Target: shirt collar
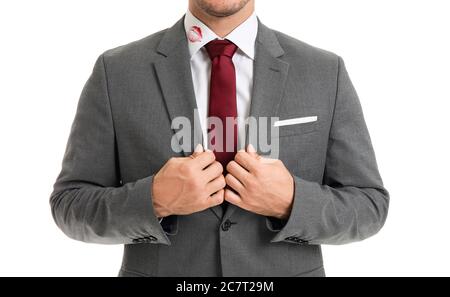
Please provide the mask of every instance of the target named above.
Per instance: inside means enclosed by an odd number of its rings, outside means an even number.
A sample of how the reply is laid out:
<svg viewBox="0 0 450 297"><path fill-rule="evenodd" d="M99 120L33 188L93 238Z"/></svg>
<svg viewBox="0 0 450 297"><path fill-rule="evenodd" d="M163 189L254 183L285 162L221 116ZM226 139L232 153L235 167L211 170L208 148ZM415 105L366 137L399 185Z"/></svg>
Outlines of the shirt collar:
<svg viewBox="0 0 450 297"><path fill-rule="evenodd" d="M185 16L184 25L187 36L189 50L191 58L205 45L209 42L215 39L222 39L215 34L212 30L196 17L188 10ZM236 28L223 39L227 39L234 43L243 53L253 60L255 53L255 44L258 28L258 22L255 12L251 16Z"/></svg>

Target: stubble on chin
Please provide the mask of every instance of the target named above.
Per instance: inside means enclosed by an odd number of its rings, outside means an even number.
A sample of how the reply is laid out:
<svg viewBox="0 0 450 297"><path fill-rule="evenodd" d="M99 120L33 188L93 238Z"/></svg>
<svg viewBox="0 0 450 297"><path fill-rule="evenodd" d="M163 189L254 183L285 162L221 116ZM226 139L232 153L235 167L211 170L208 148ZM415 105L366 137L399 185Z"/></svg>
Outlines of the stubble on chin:
<svg viewBox="0 0 450 297"><path fill-rule="evenodd" d="M210 3L210 1L206 0L196 0L197 5L206 13L209 15L216 17L227 17L235 14L240 11L243 7L245 7L250 0L241 0L226 7L218 7L215 5Z"/></svg>

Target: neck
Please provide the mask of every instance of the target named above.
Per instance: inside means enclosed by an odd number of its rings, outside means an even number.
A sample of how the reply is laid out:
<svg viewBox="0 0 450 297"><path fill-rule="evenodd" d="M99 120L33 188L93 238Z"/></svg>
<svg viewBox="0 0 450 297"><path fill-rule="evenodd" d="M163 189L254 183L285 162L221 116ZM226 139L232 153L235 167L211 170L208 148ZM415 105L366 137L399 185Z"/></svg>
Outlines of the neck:
<svg viewBox="0 0 450 297"><path fill-rule="evenodd" d="M251 1L239 11L232 15L224 17L219 17L207 14L200 8L194 3L196 1L189 1L189 9L192 14L206 25L218 36L222 38L226 37L230 33L237 27L250 17L253 13L255 8L254 5L254 1Z"/></svg>

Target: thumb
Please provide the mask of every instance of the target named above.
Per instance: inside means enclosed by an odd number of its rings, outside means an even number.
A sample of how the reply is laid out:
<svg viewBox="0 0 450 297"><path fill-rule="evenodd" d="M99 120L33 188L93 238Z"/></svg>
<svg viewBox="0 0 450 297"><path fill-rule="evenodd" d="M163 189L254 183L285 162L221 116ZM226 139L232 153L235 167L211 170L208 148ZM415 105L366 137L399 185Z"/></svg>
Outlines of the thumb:
<svg viewBox="0 0 450 297"><path fill-rule="evenodd" d="M193 154L190 156L194 158L201 154L203 151L204 153L204 149L202 145L201 144L197 144L197 145L194 150Z"/></svg>
<svg viewBox="0 0 450 297"><path fill-rule="evenodd" d="M261 158L258 154L255 148L252 144L249 144L247 147L247 153L251 155L253 157L257 159L260 159Z"/></svg>

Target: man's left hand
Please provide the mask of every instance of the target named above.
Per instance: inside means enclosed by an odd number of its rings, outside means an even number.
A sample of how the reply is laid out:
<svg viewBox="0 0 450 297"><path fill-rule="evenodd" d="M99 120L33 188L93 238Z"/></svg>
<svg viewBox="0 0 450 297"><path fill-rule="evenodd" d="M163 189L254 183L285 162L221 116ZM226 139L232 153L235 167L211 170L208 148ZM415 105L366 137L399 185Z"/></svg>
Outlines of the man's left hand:
<svg viewBox="0 0 450 297"><path fill-rule="evenodd" d="M292 207L294 192L294 181L292 176L281 160L265 158L257 154L253 146L249 145L246 151L242 150L237 153L234 160L227 165L227 169L228 173L225 178L227 185L235 191L226 188L224 199L230 203L248 211L265 216L281 219L288 219Z"/></svg>

